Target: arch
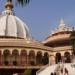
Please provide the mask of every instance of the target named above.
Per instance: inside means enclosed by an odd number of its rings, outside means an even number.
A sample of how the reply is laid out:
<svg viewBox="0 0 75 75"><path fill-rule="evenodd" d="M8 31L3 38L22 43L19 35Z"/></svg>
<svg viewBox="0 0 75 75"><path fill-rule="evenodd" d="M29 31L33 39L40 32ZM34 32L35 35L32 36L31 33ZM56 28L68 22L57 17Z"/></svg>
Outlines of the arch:
<svg viewBox="0 0 75 75"><path fill-rule="evenodd" d="M71 61L71 57L69 52L65 52L64 55L64 59L65 63L70 63Z"/></svg>
<svg viewBox="0 0 75 75"><path fill-rule="evenodd" d="M6 51L5 49L3 53L3 57L4 63L3 61L4 65L9 65L10 61L10 52L7 48Z"/></svg>
<svg viewBox="0 0 75 75"><path fill-rule="evenodd" d="M40 51L38 51L36 57L36 63L37 65L41 65L42 63L42 52Z"/></svg>
<svg viewBox="0 0 75 75"><path fill-rule="evenodd" d="M21 50L20 56L21 64L22 65L26 65L27 63L27 51L25 50Z"/></svg>
<svg viewBox="0 0 75 75"><path fill-rule="evenodd" d="M30 52L29 50L29 64L31 65L35 65L35 53L32 49Z"/></svg>
<svg viewBox="0 0 75 75"><path fill-rule="evenodd" d="M47 65L49 62L49 54L46 52L45 52L43 57L42 60L43 65Z"/></svg>
<svg viewBox="0 0 75 75"><path fill-rule="evenodd" d="M19 53L17 49L16 49L12 51L12 61L14 66L17 66L19 62L18 59L19 61Z"/></svg>
<svg viewBox="0 0 75 75"><path fill-rule="evenodd" d="M55 59L56 65L57 63L62 61L61 57L61 53L56 53Z"/></svg>

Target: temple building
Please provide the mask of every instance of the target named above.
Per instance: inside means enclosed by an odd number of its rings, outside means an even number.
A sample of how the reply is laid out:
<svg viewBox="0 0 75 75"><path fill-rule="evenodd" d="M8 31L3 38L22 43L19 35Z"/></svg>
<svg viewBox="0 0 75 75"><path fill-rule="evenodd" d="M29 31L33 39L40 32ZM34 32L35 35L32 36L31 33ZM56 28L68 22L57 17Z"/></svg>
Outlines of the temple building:
<svg viewBox="0 0 75 75"><path fill-rule="evenodd" d="M71 57L72 59L72 54L73 50L72 43L71 44L72 40L71 36L72 37L71 35L74 30L74 26L73 28L69 27L65 24L63 18L62 20L61 18L60 23L58 27L59 28L57 28L53 30L52 31L50 35L43 41L41 42L46 46L54 48L53 49L52 58L54 62L51 61L51 63L57 63L62 61L66 63L68 63L72 62ZM74 36L74 38L75 38L75 37Z"/></svg>
<svg viewBox="0 0 75 75"><path fill-rule="evenodd" d="M37 41L38 40L33 39L31 35L28 27L22 20L17 17L12 9L13 9L13 5L11 1L10 3L10 0L5 4L5 9L0 16L0 75L24 75L22 74L26 71L25 70L29 69L34 70L32 69L36 70L40 69L48 65L52 64L56 64L62 61L66 63L68 63L72 62L71 57L72 59L72 53L73 49L72 47L71 40L74 38L71 38L71 33L72 33L74 29L66 26L63 20L61 20L59 25L57 29L53 30L52 32L46 39L41 42ZM34 75L36 74L31 74Z"/></svg>
<svg viewBox="0 0 75 75"><path fill-rule="evenodd" d="M75 75L75 32L74 27L72 28L65 25L67 24L65 24L63 19L61 19L60 22L59 26L57 27L59 28L54 29L48 37L43 41L42 42L45 46L52 47L53 48L52 52L53 51L50 56L50 64L45 67L46 68L41 69L36 72L36 75Z"/></svg>
<svg viewBox="0 0 75 75"><path fill-rule="evenodd" d="M20 19L16 16L12 9L13 9L13 5L10 1L6 3L5 8L5 12L4 10L0 16L0 75L11 75L17 73L17 74L20 73L22 75L23 72L27 69L40 69L40 67L45 65L49 64L49 58L51 51L52 53L52 48L50 47L44 46L41 42L37 41L31 37L28 26Z"/></svg>

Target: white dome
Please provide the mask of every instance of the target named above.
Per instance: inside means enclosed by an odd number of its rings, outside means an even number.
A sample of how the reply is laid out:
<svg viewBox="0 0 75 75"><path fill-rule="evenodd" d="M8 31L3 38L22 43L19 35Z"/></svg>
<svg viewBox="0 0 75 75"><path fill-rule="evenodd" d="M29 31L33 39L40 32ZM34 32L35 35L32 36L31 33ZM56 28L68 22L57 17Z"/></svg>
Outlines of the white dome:
<svg viewBox="0 0 75 75"><path fill-rule="evenodd" d="M29 30L26 24L22 21L16 16L14 14L12 11L12 10L5 9L7 10L3 11L1 16L0 17L0 36L11 37L16 37L29 39L30 37Z"/></svg>

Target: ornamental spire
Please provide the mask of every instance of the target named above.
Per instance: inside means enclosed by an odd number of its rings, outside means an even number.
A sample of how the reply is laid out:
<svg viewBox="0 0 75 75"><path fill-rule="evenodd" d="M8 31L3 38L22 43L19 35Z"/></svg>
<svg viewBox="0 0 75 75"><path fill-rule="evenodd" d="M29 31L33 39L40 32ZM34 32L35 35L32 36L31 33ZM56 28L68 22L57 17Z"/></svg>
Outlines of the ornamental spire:
<svg viewBox="0 0 75 75"><path fill-rule="evenodd" d="M12 10L13 7L12 0L7 0L6 5L5 3L5 8L8 10Z"/></svg>
<svg viewBox="0 0 75 75"><path fill-rule="evenodd" d="M59 27L62 27L63 26L64 28L65 24L63 19L61 19L60 22Z"/></svg>

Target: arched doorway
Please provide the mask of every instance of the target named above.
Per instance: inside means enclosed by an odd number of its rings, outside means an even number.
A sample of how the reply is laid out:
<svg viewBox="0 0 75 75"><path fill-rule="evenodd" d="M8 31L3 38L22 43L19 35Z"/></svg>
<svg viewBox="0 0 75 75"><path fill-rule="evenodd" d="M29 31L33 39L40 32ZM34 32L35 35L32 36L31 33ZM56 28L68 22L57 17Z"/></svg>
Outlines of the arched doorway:
<svg viewBox="0 0 75 75"><path fill-rule="evenodd" d="M42 52L40 51L38 51L36 57L36 63L37 65L41 65L42 63Z"/></svg>
<svg viewBox="0 0 75 75"><path fill-rule="evenodd" d="M26 65L27 63L27 54L26 50L21 50L20 58L21 62L21 65Z"/></svg>
<svg viewBox="0 0 75 75"><path fill-rule="evenodd" d="M3 55L4 65L9 65L11 57L10 59L10 52L7 48L5 51L4 49Z"/></svg>
<svg viewBox="0 0 75 75"><path fill-rule="evenodd" d="M35 65L35 52L31 50L29 53L29 64L31 65Z"/></svg>
<svg viewBox="0 0 75 75"><path fill-rule="evenodd" d="M12 55L12 62L14 66L17 66L19 62L18 59L19 61L19 54L18 50L14 49L16 50L13 50Z"/></svg>
<svg viewBox="0 0 75 75"><path fill-rule="evenodd" d="M70 53L69 52L65 52L64 55L64 59L65 63L70 63L71 61Z"/></svg>
<svg viewBox="0 0 75 75"><path fill-rule="evenodd" d="M47 52L45 52L43 57L42 60L43 65L47 65L49 62L49 56Z"/></svg>
<svg viewBox="0 0 75 75"><path fill-rule="evenodd" d="M61 57L61 53L56 53L55 59L56 63L56 64L62 61Z"/></svg>

